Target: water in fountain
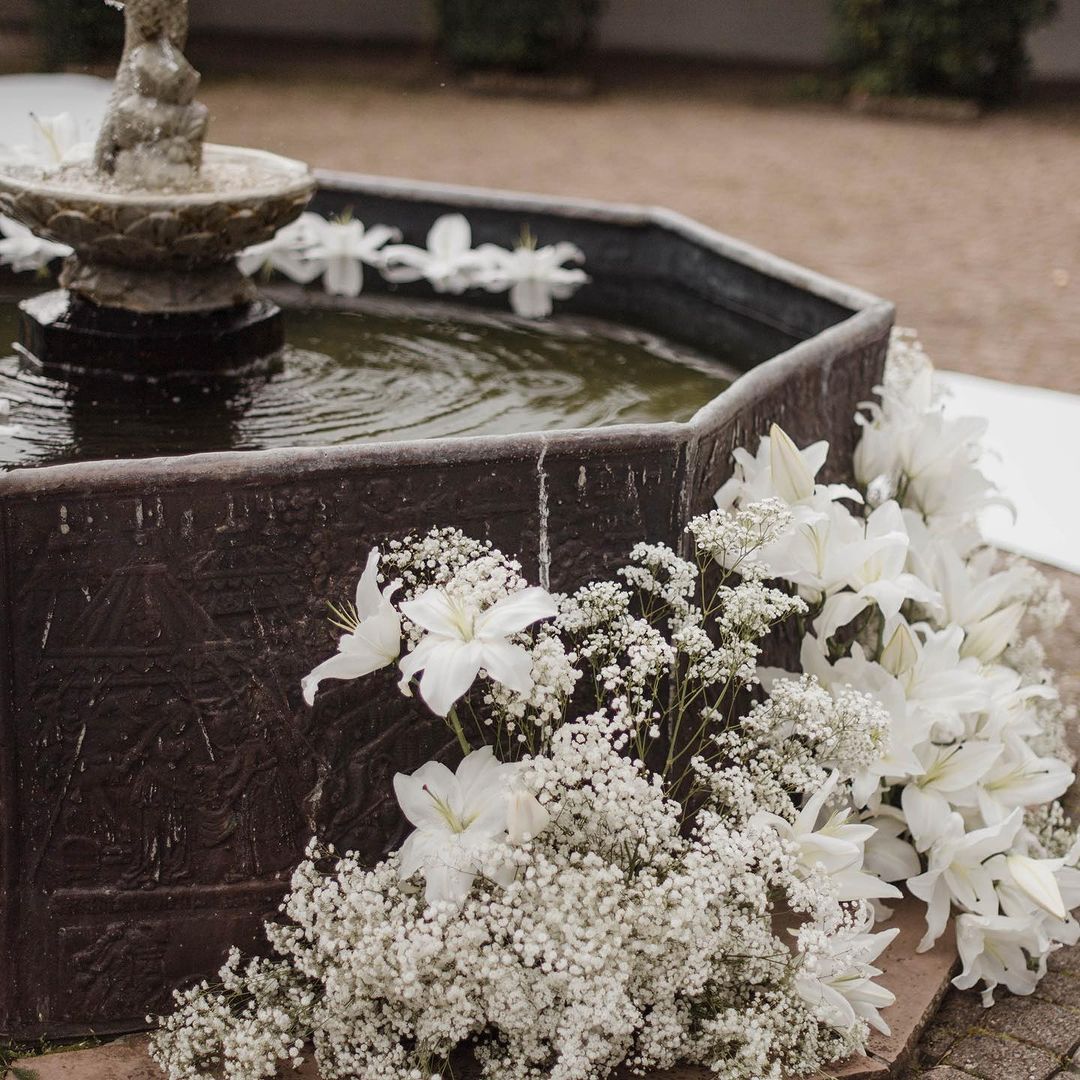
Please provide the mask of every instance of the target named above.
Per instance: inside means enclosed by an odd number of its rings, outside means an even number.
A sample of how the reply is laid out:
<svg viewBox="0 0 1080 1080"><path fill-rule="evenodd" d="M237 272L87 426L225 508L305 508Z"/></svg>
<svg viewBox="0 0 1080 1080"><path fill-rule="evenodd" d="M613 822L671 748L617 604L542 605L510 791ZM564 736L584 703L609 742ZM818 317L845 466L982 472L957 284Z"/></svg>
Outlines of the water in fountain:
<svg viewBox="0 0 1080 1080"><path fill-rule="evenodd" d="M242 376L154 381L93 377L75 378L47 373L6 346L17 336L16 294L10 289L0 296L0 357L0 395L13 403L7 425L0 427L0 469L74 461L181 453L564 429L632 422L687 420L747 366L775 352L779 342L763 340L760 352L745 349L711 357L643 332L597 320L563 316L541 323L441 302L421 303L381 297L351 302L347 311L294 308L288 312L288 346L265 368Z"/></svg>

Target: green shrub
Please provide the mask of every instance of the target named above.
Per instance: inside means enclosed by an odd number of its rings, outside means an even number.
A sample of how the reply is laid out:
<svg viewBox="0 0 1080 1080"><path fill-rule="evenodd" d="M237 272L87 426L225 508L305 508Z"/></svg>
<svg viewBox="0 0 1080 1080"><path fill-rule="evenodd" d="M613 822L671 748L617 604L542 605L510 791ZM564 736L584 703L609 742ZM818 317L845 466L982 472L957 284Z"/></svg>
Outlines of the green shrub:
<svg viewBox="0 0 1080 1080"><path fill-rule="evenodd" d="M433 0L438 28L438 42L443 53L457 66L463 68L502 68L525 72L541 72L571 65L580 58L592 41L603 0Z"/></svg>
<svg viewBox="0 0 1080 1080"><path fill-rule="evenodd" d="M1055 13L1058 0L833 0L836 17L838 56L851 89L873 94L955 96L975 99L989 105L1013 101L1022 91L1029 65L1027 37L1031 29Z"/></svg>
<svg viewBox="0 0 1080 1080"><path fill-rule="evenodd" d="M102 0L36 0L38 31L43 50L43 62L46 68L54 70L73 65L119 57L123 39L124 23L122 13Z"/></svg>

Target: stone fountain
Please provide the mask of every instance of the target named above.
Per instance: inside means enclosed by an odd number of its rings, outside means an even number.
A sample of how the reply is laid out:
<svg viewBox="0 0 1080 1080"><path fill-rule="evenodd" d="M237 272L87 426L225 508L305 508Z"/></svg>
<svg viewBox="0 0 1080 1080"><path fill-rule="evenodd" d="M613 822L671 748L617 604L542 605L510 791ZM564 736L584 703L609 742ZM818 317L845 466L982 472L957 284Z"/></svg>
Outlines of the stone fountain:
<svg viewBox="0 0 1080 1080"><path fill-rule="evenodd" d="M280 310L259 295L235 264L236 252L268 239L302 212L315 188L308 166L262 151L204 144L209 112L195 99L200 77L183 54L188 30L188 4L177 0L127 0L125 45L110 104L91 162L68 166L47 177L30 166L0 172L0 210L42 235L75 249L59 277L63 290L40 296L25 305L25 347L44 364L141 374L233 368L273 353L283 342Z"/></svg>
<svg viewBox="0 0 1080 1080"><path fill-rule="evenodd" d="M467 214L476 244L512 242L524 230L582 248L591 280L560 310L666 336L711 358L744 346L743 375L686 418L561 430L527 428L495 434L240 450L228 442L185 456L67 457L65 465L0 459L0 967L0 1033L25 1037L133 1030L168 1003L170 989L216 970L229 945L253 948L312 832L376 858L403 835L390 778L446 748L445 726L426 719L386 680L335 684L305 708L299 682L335 640L324 602L349 595L371 545L410 531L451 524L518 554L532 579L559 590L616 566L636 540L678 542L687 518L706 509L730 470L730 452L779 422L801 443L827 436L842 462L854 443L853 413L880 377L893 314L891 305L714 232L666 210L490 192L341 174L320 174L313 210L393 225L414 245L443 213ZM201 146L206 114L194 101L196 76L182 56L186 5L178 0L130 0L125 59L93 165L44 177L24 170L0 174L0 209L76 250L62 272L67 289L25 303L24 346L67 371L191 372L212 411L220 384L197 373L260 354L280 340L280 317L233 269L231 253L262 240L301 211L314 183L304 166L257 152ZM397 289L397 305L432 304L432 290L423 281ZM95 379L90 408L137 381ZM314 293L289 287L273 294L286 307L313 303ZM387 283L372 279L364 293L389 304ZM466 297L484 319L497 297ZM335 308L367 316L353 301L334 300Z"/></svg>

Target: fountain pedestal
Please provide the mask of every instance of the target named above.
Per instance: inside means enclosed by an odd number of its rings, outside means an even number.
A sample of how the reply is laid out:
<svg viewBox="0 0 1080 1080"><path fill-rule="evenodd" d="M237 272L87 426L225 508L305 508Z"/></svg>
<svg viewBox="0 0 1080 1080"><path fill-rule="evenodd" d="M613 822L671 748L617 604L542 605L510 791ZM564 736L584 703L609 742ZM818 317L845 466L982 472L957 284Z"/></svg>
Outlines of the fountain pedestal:
<svg viewBox="0 0 1080 1080"><path fill-rule="evenodd" d="M44 365L151 375L222 370L273 354L284 344L279 311L263 300L235 264L236 253L267 240L302 212L315 188L307 165L260 151L204 145L209 111L194 98L201 78L183 54L188 32L187 0L125 0L125 48L92 160L49 167L17 165L0 168L0 212L24 223L31 231L72 248L59 283L69 291L23 308L24 349Z"/></svg>
<svg viewBox="0 0 1080 1080"><path fill-rule="evenodd" d="M44 365L151 375L224 370L272 355L284 343L280 315L275 305L265 301L236 265L235 253L269 239L304 210L314 189L314 180L306 164L260 151L208 144L204 157L204 185L193 192L123 191L105 182L91 183L78 171L43 178L30 167L0 172L0 212L22 221L36 233L74 248L59 281L66 289L23 306L24 349Z"/></svg>
<svg viewBox="0 0 1080 1080"><path fill-rule="evenodd" d="M275 355L284 345L284 329L281 311L276 304L261 298L248 303L211 312L160 314L148 314L100 306L66 290L56 290L21 303L21 350L44 367L154 378L179 375L192 376L240 371Z"/></svg>

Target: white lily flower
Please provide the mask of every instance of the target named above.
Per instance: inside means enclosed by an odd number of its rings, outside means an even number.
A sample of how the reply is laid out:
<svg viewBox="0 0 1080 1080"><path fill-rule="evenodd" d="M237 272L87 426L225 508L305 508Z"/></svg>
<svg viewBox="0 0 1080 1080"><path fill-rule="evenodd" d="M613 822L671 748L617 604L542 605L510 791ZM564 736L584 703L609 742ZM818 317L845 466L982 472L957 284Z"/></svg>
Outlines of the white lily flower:
<svg viewBox="0 0 1080 1080"><path fill-rule="evenodd" d="M988 665L996 660L1007 647L1015 636L1026 610L1025 605L1018 602L997 611L968 627L960 654L965 657L974 657Z"/></svg>
<svg viewBox="0 0 1080 1080"><path fill-rule="evenodd" d="M437 715L446 716L452 707L469 689L482 668L494 680L521 694L527 694L532 688L532 655L523 646L511 643L508 638L540 620L552 617L557 613L555 602L545 590L535 587L507 595L485 610L477 610L466 606L443 589L434 588L401 605L401 611L414 623L428 632L412 652L400 661L402 693L410 694L410 680L422 670L419 687L422 698Z"/></svg>
<svg viewBox="0 0 1080 1080"><path fill-rule="evenodd" d="M1003 857L1011 884L1038 908L1061 921L1069 917L1057 876L1064 866L1064 859L1035 859L1019 853L1011 853ZM1003 892L999 884L999 895Z"/></svg>
<svg viewBox="0 0 1080 1080"><path fill-rule="evenodd" d="M1055 757L1040 757L1020 738L1014 736L1005 739L1003 754L980 781L977 790L978 806L985 822L990 825L1000 820L1017 807L1028 807L1051 802L1061 797L1070 787L1075 777L1073 771L1065 761Z"/></svg>
<svg viewBox="0 0 1080 1080"><path fill-rule="evenodd" d="M992 548L975 555L963 556L951 540L944 540L929 531L919 514L908 511L904 516L911 540L910 557L911 569L940 593L941 607L938 617L942 624L954 623L968 629L1007 606L1011 600L1024 592L1024 573L1017 565L995 573L993 567L998 555Z"/></svg>
<svg viewBox="0 0 1080 1080"><path fill-rule="evenodd" d="M776 815L762 814L759 819L767 822L785 839L798 846L798 863L808 871L820 866L829 874L836 891L837 899L843 902L875 898L899 898L903 895L896 887L863 870L864 846L874 833L873 826L849 821L851 810L847 808L834 812L819 828L818 822L822 809L835 792L840 775L834 770L827 782L807 800L793 824Z"/></svg>
<svg viewBox="0 0 1080 1080"><path fill-rule="evenodd" d="M78 123L72 114L66 112L50 117L41 117L31 113L33 131L32 144L9 146L0 143L0 160L7 163L34 167L46 173L54 172L65 166L80 163L89 159L92 153L92 143L82 138Z"/></svg>
<svg viewBox="0 0 1080 1080"><path fill-rule="evenodd" d="M589 281L588 275L580 268L563 266L568 262L584 263L584 253L575 245L568 242L538 248L529 236L511 252L488 244L478 249L479 253L490 260L490 268L479 276L478 283L490 292L497 293L509 290L511 307L516 314L524 318L539 319L551 315L554 299L563 300L570 298L579 287Z"/></svg>
<svg viewBox="0 0 1080 1080"><path fill-rule="evenodd" d="M876 605L886 620L896 618L904 602L910 600L931 605L940 602L938 594L914 575L905 571L909 541L900 507L895 501L889 501L876 508L866 521L864 538L844 545L838 553L839 560L848 567L844 582L848 590L829 596L820 615L814 624L817 635L825 641L872 605Z"/></svg>
<svg viewBox="0 0 1080 1080"><path fill-rule="evenodd" d="M10 266L15 273L42 271L55 259L64 258L72 254L72 249L65 245L36 236L29 228L0 214L0 266Z"/></svg>
<svg viewBox="0 0 1080 1080"><path fill-rule="evenodd" d="M857 643L852 646L851 655L829 665L824 644L810 633L802 642L800 658L802 670L814 677L835 696L850 687L871 695L888 711L890 719L888 744L883 747L879 757L855 771L851 783L852 800L857 807L865 807L878 790L882 780L894 781L921 774L925 768L913 748L928 739L931 722L907 702L899 679L879 664L870 661ZM772 672L764 668L759 674L765 687Z"/></svg>
<svg viewBox="0 0 1080 1080"><path fill-rule="evenodd" d="M882 650L880 661L881 666L892 675L898 678L914 668L919 658L919 646L913 632L908 624L902 619L897 621Z"/></svg>
<svg viewBox="0 0 1080 1080"><path fill-rule="evenodd" d="M315 242L307 256L324 268L324 286L327 294L357 297L363 289L363 265L382 266L384 258L382 248L392 240L399 240L401 233L396 229L380 224L366 229L360 221L353 219L344 221L324 221Z"/></svg>
<svg viewBox="0 0 1080 1080"><path fill-rule="evenodd" d="M921 867L919 856L912 844L901 836L908 830L903 815L897 808L883 804L874 815L864 817L861 823L874 827L875 833L866 840L864 864L867 870L888 882L906 881L920 873Z"/></svg>
<svg viewBox="0 0 1080 1080"><path fill-rule="evenodd" d="M448 214L437 219L428 233L426 249L404 244L393 244L382 251L383 276L390 282L405 283L426 279L437 292L459 294L478 282L479 277L493 268L493 257L488 249L483 252L473 249L471 225L462 214Z"/></svg>
<svg viewBox="0 0 1080 1080"><path fill-rule="evenodd" d="M533 794L519 786L511 789L508 796L507 815L507 832L510 843L516 846L524 844L534 839L549 827L551 820L549 813Z"/></svg>
<svg viewBox="0 0 1080 1080"><path fill-rule="evenodd" d="M305 211L297 220L282 228L268 241L248 248L238 256L238 265L242 272L248 275L254 274L268 266L300 284L309 284L326 271L326 262L312 257L312 251L317 246L322 230L328 224L319 214Z"/></svg>
<svg viewBox="0 0 1080 1080"><path fill-rule="evenodd" d="M900 932L897 927L876 934L867 932L872 925L871 916L867 912L861 924L836 936L830 944L833 950L831 956L814 958L812 962L805 962L796 974L795 985L798 994L823 1022L841 1032L849 1032L859 1018L866 1020L873 1028L885 1035L892 1034L879 1011L895 1003L895 995L889 990L874 983L873 979L883 973L873 963Z"/></svg>
<svg viewBox="0 0 1080 1080"><path fill-rule="evenodd" d="M953 806L973 804L975 788L1005 750L1001 744L968 741L945 746L927 743L917 748L916 753L923 765L922 774L906 784L901 795L901 803L912 835L919 850L924 851L934 843L951 820Z"/></svg>
<svg viewBox="0 0 1080 1080"><path fill-rule="evenodd" d="M379 548L371 551L356 590L355 611L343 613L352 627L340 640L337 653L316 667L301 683L305 702L312 705L320 683L326 679L352 680L390 665L399 658L401 646L400 617L391 600L400 583L394 583L380 591L378 584Z"/></svg>
<svg viewBox="0 0 1080 1080"><path fill-rule="evenodd" d="M962 738L969 732L963 717L986 710L990 700L990 689L982 666L973 658L960 658L963 630L954 626L937 632L921 625L911 637L917 648L918 657L914 664L901 671L897 677L910 708L931 722L933 736L940 741Z"/></svg>
<svg viewBox="0 0 1080 1080"><path fill-rule="evenodd" d="M400 877L405 881L419 871L425 877L427 903L448 902L460 905L466 898L475 878L481 874L504 886L514 881L514 867L499 851L505 846L507 818L507 788L519 770L516 765L499 763L490 746L485 746L464 757L455 773L439 762L429 762L412 774L395 774L394 790L405 816L416 827L400 848Z"/></svg>
<svg viewBox="0 0 1080 1080"><path fill-rule="evenodd" d="M1029 739L1042 736L1045 730L1034 703L1058 700L1059 695L1052 686L1039 683L1025 685L1019 671L1001 665L981 669L983 678L989 694L989 701L978 723L978 736L989 741L1008 742L1012 739Z"/></svg>
<svg viewBox="0 0 1080 1080"><path fill-rule="evenodd" d="M798 586L800 595L813 602L843 587L850 569L850 556L854 545L861 545L862 558L868 558L882 541L866 542L862 524L845 507L821 495L810 502L795 507L792 526L776 540L762 548L757 558L769 568L771 575L788 581Z"/></svg>
<svg viewBox="0 0 1080 1080"><path fill-rule="evenodd" d="M745 505L778 497L792 506L844 498L862 503L862 497L856 490L844 485L818 485L815 478L827 460L830 445L822 440L800 450L783 429L773 424L768 435L760 439L757 454L752 456L745 448L737 448L732 455L735 462L734 474L715 494L717 508L729 509L739 500ZM812 482L809 495L804 495L807 474ZM796 502L787 496L798 494L802 495ZM774 436L780 445L773 447Z"/></svg>
<svg viewBox="0 0 1080 1080"><path fill-rule="evenodd" d="M953 985L960 989L969 989L982 980L985 984L982 993L983 1003L987 1008L993 1004L993 993L998 985L1005 985L1010 992L1019 995L1030 995L1045 972L1045 960L1049 942L1038 926L1038 919L988 915L962 914L957 921L957 945L963 965L963 971L953 979ZM1028 955L1038 960L1038 967L1033 970L1028 965Z"/></svg>
<svg viewBox="0 0 1080 1080"><path fill-rule="evenodd" d="M777 495L791 506L812 498L815 490L815 475L808 466L805 458L793 441L779 425L773 424L770 429L770 474Z"/></svg>
<svg viewBox="0 0 1080 1080"><path fill-rule="evenodd" d="M927 903L927 930L918 948L919 952L929 950L944 931L953 902L968 912L989 916L997 915L999 910L998 897L994 886L995 868L992 857L1010 850L1023 823L1022 812L1017 810L1001 823L967 833L960 814L950 813L930 852L928 871L907 881L910 892Z"/></svg>

